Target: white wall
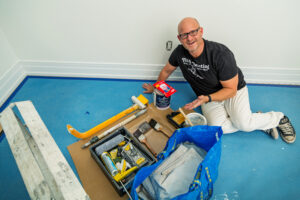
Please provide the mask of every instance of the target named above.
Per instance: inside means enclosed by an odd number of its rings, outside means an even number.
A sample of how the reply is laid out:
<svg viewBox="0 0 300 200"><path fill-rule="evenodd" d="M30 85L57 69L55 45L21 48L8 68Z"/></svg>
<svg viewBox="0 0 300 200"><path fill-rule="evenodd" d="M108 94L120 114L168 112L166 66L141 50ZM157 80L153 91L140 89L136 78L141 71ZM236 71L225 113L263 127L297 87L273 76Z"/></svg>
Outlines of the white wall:
<svg viewBox="0 0 300 200"><path fill-rule="evenodd" d="M14 53L4 34L3 33L2 29L0 27L0 77L4 76L7 71L11 68L17 63L18 59Z"/></svg>
<svg viewBox="0 0 300 200"><path fill-rule="evenodd" d="M173 40L173 48L178 44L177 37L177 24L183 17L190 16L197 17L204 29L204 35L206 39L224 43L234 52L238 65L242 68L247 82L253 83L294 84L300 85L300 31L300 1L294 0L212 0L208 1L202 0L133 0L125 1L111 0L107 1L103 0L0 0L0 26L15 54L21 60L16 68L21 77L25 75L58 76L120 78L147 79L155 79L161 68L166 62L171 52L165 50L166 40ZM175 80L182 80L181 72L176 72L171 78ZM11 60L3 53L2 57Z"/></svg>
<svg viewBox="0 0 300 200"><path fill-rule="evenodd" d="M291 68L300 67L300 58L298 54L300 46L300 15L298 11L300 4L298 0L253 0L249 1L231 0L214 0L210 1L198 0L153 0L149 1L143 0L120 1L114 0L107 1L101 0L51 0L46 1L34 0L0 0L0 23L18 57L22 60L62 61L79 62L102 62L125 63L158 64L165 63L170 53L165 50L165 42L170 39L177 43L176 38L177 23L183 16L194 16L198 18L205 31L205 38L225 43L235 54L239 65L243 67L286 67Z"/></svg>
<svg viewBox="0 0 300 200"><path fill-rule="evenodd" d="M142 1L138 0L128 1L103 1L96 0L92 1L74 0L33 1L35 0L20 1L14 0L10 1L1 1L0 8L0 22L4 29L18 56L23 60L44 60L67 61L95 62L134 63L162 63L166 60L165 41L169 39L176 39L175 27L178 20L171 21L170 17L164 17L169 9L166 3L162 4L161 1ZM159 19L161 15L162 20Z"/></svg>
<svg viewBox="0 0 300 200"><path fill-rule="evenodd" d="M19 60L15 54L0 26L0 106L1 106L17 87L25 77L25 75L20 64L19 65Z"/></svg>

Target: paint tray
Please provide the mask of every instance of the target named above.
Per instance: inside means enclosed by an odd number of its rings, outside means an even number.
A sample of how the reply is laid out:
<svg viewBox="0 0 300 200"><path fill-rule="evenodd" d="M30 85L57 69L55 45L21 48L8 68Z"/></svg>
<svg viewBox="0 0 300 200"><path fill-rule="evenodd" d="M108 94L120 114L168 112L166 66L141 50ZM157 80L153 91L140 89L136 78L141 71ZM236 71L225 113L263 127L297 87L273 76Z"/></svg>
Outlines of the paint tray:
<svg viewBox="0 0 300 200"><path fill-rule="evenodd" d="M183 115L179 112L171 112L173 113L169 114L166 116L169 122L176 128L183 128L185 127L184 123L185 125L185 119Z"/></svg>
<svg viewBox="0 0 300 200"><path fill-rule="evenodd" d="M134 146L142 155L145 159L146 161L138 167L140 168L136 170L126 177L124 182L122 182L125 188L128 190L131 188L135 175L141 167L150 165L156 162L155 159L152 154L148 153L148 151L144 149L141 144L136 138L131 136L131 135L125 127L121 127L121 128L97 142L97 143L90 147L90 152L92 156L99 166L111 183L119 195L122 196L125 194L125 191L121 184L121 183L115 181L110 173L105 166L105 165L102 160L98 154L102 152L103 151L109 151L117 147L118 145L113 146L109 145L105 145L107 144L107 142L111 141L115 138L119 138L120 136L124 136L124 139L126 142L130 140L130 141ZM107 149L103 148L102 147L103 145L107 146ZM101 152L99 152L99 147L101 146Z"/></svg>

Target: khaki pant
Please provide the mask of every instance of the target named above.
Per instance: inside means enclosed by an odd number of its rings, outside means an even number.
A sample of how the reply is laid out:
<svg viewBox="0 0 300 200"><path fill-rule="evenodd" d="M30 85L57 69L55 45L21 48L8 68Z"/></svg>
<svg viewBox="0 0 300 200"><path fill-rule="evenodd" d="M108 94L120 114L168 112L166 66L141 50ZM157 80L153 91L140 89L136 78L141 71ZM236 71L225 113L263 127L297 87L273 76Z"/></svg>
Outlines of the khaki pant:
<svg viewBox="0 0 300 200"><path fill-rule="evenodd" d="M265 113L252 113L250 107L248 91L247 85L237 92L236 96L232 98L222 101L215 101L207 103L201 106L203 114L206 118L208 122L208 125L215 126L221 126L225 135L227 133L232 133L238 131L244 131L248 132L256 130L264 130L272 128L278 126L280 119L285 115L281 112L273 112L273 111Z"/></svg>

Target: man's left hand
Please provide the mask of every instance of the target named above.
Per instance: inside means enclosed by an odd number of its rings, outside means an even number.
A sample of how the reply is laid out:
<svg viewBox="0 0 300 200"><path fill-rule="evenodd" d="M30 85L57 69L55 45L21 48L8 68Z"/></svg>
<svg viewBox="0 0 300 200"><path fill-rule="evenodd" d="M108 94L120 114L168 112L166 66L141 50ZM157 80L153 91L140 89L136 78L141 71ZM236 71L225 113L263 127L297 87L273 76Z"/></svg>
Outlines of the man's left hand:
<svg viewBox="0 0 300 200"><path fill-rule="evenodd" d="M208 97L204 95L200 95L202 96L198 96L198 98L192 102L185 105L184 107L185 109L190 110L194 109L203 104L209 101Z"/></svg>

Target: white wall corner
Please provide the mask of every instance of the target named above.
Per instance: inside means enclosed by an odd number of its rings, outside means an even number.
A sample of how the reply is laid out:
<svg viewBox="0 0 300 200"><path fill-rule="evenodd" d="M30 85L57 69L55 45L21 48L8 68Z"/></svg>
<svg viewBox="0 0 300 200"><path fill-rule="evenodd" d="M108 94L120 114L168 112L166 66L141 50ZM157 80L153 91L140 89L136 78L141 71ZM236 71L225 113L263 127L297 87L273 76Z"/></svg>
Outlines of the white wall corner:
<svg viewBox="0 0 300 200"><path fill-rule="evenodd" d="M0 101L0 105L1 107L6 100L7 100L20 84L26 77L26 74L24 70L20 61L18 61L7 71L0 77Z"/></svg>

